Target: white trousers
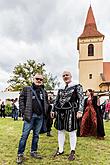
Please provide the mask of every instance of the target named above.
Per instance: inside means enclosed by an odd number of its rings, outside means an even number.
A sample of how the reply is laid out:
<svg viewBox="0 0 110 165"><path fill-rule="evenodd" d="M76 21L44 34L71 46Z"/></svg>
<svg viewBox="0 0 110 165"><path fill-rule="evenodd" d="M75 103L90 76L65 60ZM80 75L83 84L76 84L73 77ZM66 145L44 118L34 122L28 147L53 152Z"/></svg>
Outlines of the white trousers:
<svg viewBox="0 0 110 165"><path fill-rule="evenodd" d="M60 153L64 151L65 135L65 130L58 130L58 139L59 151ZM70 146L71 151L72 150L75 150L76 146L77 137L76 134L76 130L75 130L71 132L69 132Z"/></svg>

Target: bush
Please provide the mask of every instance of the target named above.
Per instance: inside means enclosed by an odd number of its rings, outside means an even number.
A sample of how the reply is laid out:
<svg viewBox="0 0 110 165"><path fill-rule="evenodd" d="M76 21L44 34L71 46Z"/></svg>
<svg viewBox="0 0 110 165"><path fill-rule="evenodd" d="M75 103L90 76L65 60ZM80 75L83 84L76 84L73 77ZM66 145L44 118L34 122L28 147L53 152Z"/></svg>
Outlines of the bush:
<svg viewBox="0 0 110 165"><path fill-rule="evenodd" d="M5 107L5 115L7 116L11 116L12 114L12 108L10 104L8 102Z"/></svg>

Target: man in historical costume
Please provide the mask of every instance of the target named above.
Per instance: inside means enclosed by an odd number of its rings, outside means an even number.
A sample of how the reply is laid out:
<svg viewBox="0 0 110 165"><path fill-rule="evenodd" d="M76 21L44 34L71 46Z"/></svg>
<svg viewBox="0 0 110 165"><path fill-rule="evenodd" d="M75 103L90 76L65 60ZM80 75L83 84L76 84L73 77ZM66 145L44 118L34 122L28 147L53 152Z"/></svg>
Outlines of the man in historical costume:
<svg viewBox="0 0 110 165"><path fill-rule="evenodd" d="M54 156L56 156L60 155L64 153L65 132L66 131L70 132L69 133L70 141L70 146L71 150L68 160L74 160L75 158L75 151L77 139L76 133L77 127L77 119L82 118L84 100L83 91L83 89L81 85L80 84L74 85L73 84L71 78L72 80L72 76L70 72L68 71L64 71L62 77L66 85L64 89L61 89L59 90L51 113L51 117L56 117L54 125L55 125L55 127L58 131L58 143L59 147L58 147L57 151Z"/></svg>

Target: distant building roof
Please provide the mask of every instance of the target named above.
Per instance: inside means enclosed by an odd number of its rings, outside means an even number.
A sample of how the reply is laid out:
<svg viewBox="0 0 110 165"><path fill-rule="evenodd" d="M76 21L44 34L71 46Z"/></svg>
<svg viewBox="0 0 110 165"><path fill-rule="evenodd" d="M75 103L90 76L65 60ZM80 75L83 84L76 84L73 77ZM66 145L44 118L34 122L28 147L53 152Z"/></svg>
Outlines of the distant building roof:
<svg viewBox="0 0 110 165"><path fill-rule="evenodd" d="M13 91L13 88L10 86L12 85L8 86L9 87L5 88L4 92Z"/></svg>

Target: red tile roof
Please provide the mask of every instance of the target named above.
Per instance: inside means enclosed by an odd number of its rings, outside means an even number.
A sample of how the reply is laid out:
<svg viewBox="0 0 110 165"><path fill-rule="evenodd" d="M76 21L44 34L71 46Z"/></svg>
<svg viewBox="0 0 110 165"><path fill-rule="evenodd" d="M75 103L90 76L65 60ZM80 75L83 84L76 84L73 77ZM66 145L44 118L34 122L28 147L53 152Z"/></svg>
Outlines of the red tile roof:
<svg viewBox="0 0 110 165"><path fill-rule="evenodd" d="M106 81L110 81L110 62L103 62L103 73L105 80Z"/></svg>
<svg viewBox="0 0 110 165"><path fill-rule="evenodd" d="M80 38L96 37L104 37L104 35L100 33L97 29L96 23L95 20L92 9L92 7L90 6L88 11L86 20L83 32L79 37Z"/></svg>

